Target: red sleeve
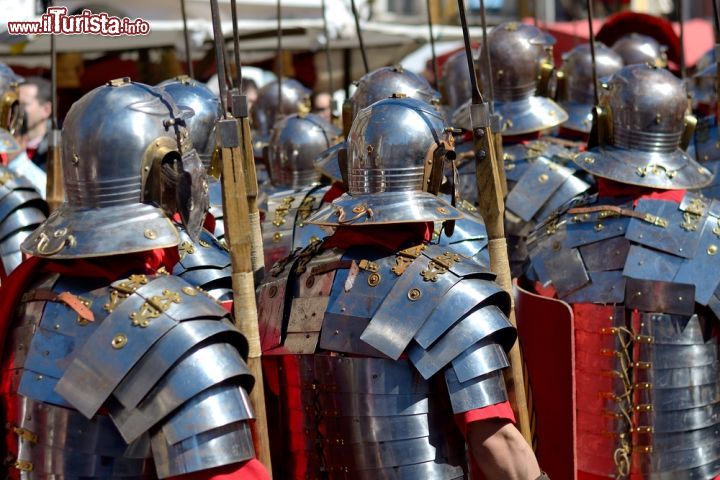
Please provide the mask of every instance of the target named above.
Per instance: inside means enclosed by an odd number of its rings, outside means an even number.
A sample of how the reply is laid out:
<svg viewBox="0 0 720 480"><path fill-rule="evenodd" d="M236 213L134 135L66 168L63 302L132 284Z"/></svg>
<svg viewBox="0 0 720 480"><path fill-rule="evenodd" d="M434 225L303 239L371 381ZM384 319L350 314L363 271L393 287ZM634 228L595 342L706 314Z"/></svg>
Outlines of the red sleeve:
<svg viewBox="0 0 720 480"><path fill-rule="evenodd" d="M243 463L238 463L178 476L169 477L165 480L271 480L264 465L258 459L253 459Z"/></svg>
<svg viewBox="0 0 720 480"><path fill-rule="evenodd" d="M514 423L515 423L515 417L509 402L507 401L500 403L485 407L472 410L455 415L455 421L464 437L466 437L467 427L470 423L491 419L506 419Z"/></svg>

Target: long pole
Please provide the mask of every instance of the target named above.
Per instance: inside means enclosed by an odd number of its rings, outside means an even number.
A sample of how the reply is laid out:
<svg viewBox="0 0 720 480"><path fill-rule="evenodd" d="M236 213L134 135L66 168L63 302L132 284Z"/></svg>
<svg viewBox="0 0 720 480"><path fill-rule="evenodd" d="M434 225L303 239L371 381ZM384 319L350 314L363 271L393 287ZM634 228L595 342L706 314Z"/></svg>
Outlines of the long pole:
<svg viewBox="0 0 720 480"><path fill-rule="evenodd" d="M192 61L192 57L190 47L189 32L187 23L186 4L186 0L180 0L181 7L181 11L183 22L183 28L184 42L186 54L187 71L189 77L194 78L194 69Z"/></svg>
<svg viewBox="0 0 720 480"><path fill-rule="evenodd" d="M474 144L479 210L485 222L489 240L488 246L490 255L491 268L497 275L497 283L512 296L512 284L509 264L507 244L504 229L504 214L505 208L498 163L495 157L494 137L491 126L489 105L484 100L479 89L473 62L468 26L466 17L464 0L458 0L458 7L463 33L466 54L470 75L472 94L471 119ZM526 396L521 354L518 342L511 349L509 356L511 365L509 373L506 377L509 395L517 417L519 429L528 444L533 445ZM513 306L509 318L511 324L516 325Z"/></svg>
<svg viewBox="0 0 720 480"><path fill-rule="evenodd" d="M275 122L283 115L282 111L283 107L282 96L282 77L283 73L282 44L282 13L281 0L277 0L276 8L277 22L277 44L276 51L277 65L276 63L277 73L278 101Z"/></svg>
<svg viewBox="0 0 720 480"><path fill-rule="evenodd" d="M680 65L680 73L681 79L685 80L687 76L686 67L685 48L684 19L684 4L683 0L676 0L676 9L679 26L679 31L680 53L679 57Z"/></svg>
<svg viewBox="0 0 720 480"><path fill-rule="evenodd" d="M61 156L61 133L58 127L58 120L57 113L58 109L57 88L57 61L56 38L54 34L50 34L51 66L51 131L48 138L48 167L46 185L46 197L50 211L54 211L64 202L65 196ZM54 2L50 1L47 5L52 6Z"/></svg>
<svg viewBox="0 0 720 480"><path fill-rule="evenodd" d="M330 38L327 17L326 0L321 0L321 6L323 21L323 31L325 38L325 43L324 48L326 61L328 80L328 88L331 98L331 116L333 119L337 119L337 103L335 99L335 90L333 78L332 59L330 47Z"/></svg>
<svg viewBox="0 0 720 480"><path fill-rule="evenodd" d="M369 66L363 38L362 31L360 26L359 15L356 5L355 0L351 0L351 8L354 18L356 30L357 35L362 58L365 72L366 74L369 73Z"/></svg>
<svg viewBox="0 0 720 480"><path fill-rule="evenodd" d="M438 91L439 79L439 72L435 44L435 40L434 36L432 15L431 2L430 0L426 0L426 5L428 22L429 36L429 40L431 49L432 61L433 83L433 87Z"/></svg>
<svg viewBox="0 0 720 480"><path fill-rule="evenodd" d="M255 380L255 384L249 395L255 414L254 432L256 448L259 460L266 466L268 472L272 472L262 369L261 364L261 349L255 295L254 276L252 258L252 239L246 189L246 183L243 167L239 129L236 121L228 117L227 108L227 89L224 81L226 77L222 47L224 40L221 29L218 0L210 0L220 94L223 116L218 123L217 134L217 143L221 150L222 168L222 193L227 245L230 253L232 264L233 303L235 324L248 341L249 349L247 364Z"/></svg>

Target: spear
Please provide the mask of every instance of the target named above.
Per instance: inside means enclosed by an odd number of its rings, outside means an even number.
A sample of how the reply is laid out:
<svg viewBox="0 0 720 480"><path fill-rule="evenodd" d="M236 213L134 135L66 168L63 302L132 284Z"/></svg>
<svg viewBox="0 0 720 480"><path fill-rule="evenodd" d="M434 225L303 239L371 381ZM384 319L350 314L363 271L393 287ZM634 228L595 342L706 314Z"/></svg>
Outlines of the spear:
<svg viewBox="0 0 720 480"><path fill-rule="evenodd" d="M369 66L362 33L360 25L358 9L356 7L355 0L351 0L351 8L354 18L357 36L358 38L359 46L363 62L365 73L369 73Z"/></svg>
<svg viewBox="0 0 720 480"><path fill-rule="evenodd" d="M252 238L252 250L251 257L255 281L259 282L264 275L264 264L263 243L260 222L260 214L257 201L258 193L258 186L249 119L249 110L246 96L242 94L242 64L240 53L239 38L237 20L237 0L231 0L231 9L233 25L234 51L234 57L236 68L235 84L231 91L231 111L238 125L241 143L240 153L245 176L245 191L248 204L250 227Z"/></svg>
<svg viewBox="0 0 720 480"><path fill-rule="evenodd" d="M426 0L426 5L428 21L429 37L432 59L433 87L438 91L439 79L439 75L434 36L432 16L432 12L430 0Z"/></svg>
<svg viewBox="0 0 720 480"><path fill-rule="evenodd" d="M188 76L191 78L194 78L194 70L192 62L191 52L190 47L189 32L187 22L186 5L185 0L180 0L181 11L183 22L183 32L184 42L186 53L186 59Z"/></svg>
<svg viewBox="0 0 720 480"><path fill-rule="evenodd" d="M720 120L718 116L720 115L720 7L718 4L718 0L713 0L713 13L715 28L715 36L716 34L714 53L716 65L716 83L715 87L716 103L715 109L716 123L720 130Z"/></svg>
<svg viewBox="0 0 720 480"><path fill-rule="evenodd" d="M586 0L586 6L588 14L589 36L589 41L591 56L591 63L594 103L592 112L593 122L587 145L588 149L598 146L604 142L608 135L607 115L600 106L596 61L596 53L593 20L593 16L592 0Z"/></svg>
<svg viewBox="0 0 720 480"><path fill-rule="evenodd" d="M466 55L470 74L472 94L471 119L474 143L479 210L485 222L489 239L489 248L491 269L497 274L497 283L512 296L512 287L507 245L504 229L504 202L498 163L495 154L494 137L491 126L490 107L480 93L474 67L464 0L458 0L458 7L463 33ZM519 343L515 343L509 354L511 366L507 380L509 396L513 400L520 431L528 443L532 444L529 416L524 386L524 378ZM510 323L516 326L513 306L509 316ZM484 10L484 1L481 0L481 10Z"/></svg>
<svg viewBox="0 0 720 480"><path fill-rule="evenodd" d="M249 395L255 415L254 429L258 458L266 467L268 472L272 472L261 360L261 354L253 272L252 252L253 246L246 189L246 183L238 123L227 114L227 91L225 81L226 76L222 48L224 41L221 29L218 0L210 0L220 95L223 117L217 124L217 144L221 150L222 170L221 176L226 239L232 263L233 305L235 324L248 341L249 349L247 364L256 381L254 387Z"/></svg>
<svg viewBox="0 0 720 480"><path fill-rule="evenodd" d="M330 39L327 19L326 4L326 0L321 0L321 6L323 21L323 30L325 38L325 42L324 49L326 58L328 81L328 87L331 97L331 115L334 120L337 120L337 103L334 94L335 92L334 87L332 67L330 45Z"/></svg>
<svg viewBox="0 0 720 480"><path fill-rule="evenodd" d="M57 95L57 62L56 39L54 34L50 34L51 66L51 104L52 108L51 121L51 130L48 139L48 151L46 196L50 211L56 210L64 201L65 195L61 157L61 132L58 127L58 123L57 112L58 108ZM48 5L52 6L54 2L50 1Z"/></svg>

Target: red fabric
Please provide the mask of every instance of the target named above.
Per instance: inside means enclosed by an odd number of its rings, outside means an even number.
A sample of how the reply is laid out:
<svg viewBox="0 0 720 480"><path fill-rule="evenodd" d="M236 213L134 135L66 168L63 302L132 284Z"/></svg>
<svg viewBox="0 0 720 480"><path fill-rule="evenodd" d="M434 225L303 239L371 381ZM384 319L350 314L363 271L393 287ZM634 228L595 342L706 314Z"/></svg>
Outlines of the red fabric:
<svg viewBox="0 0 720 480"><path fill-rule="evenodd" d="M253 459L240 464L234 464L184 475L168 477L168 480L268 480L271 478L263 464L258 459Z"/></svg>
<svg viewBox="0 0 720 480"><path fill-rule="evenodd" d="M566 127L560 126L558 132L559 137L576 141L581 141L587 143L590 134L579 131L571 129ZM581 150L583 151L586 149L584 148Z"/></svg>
<svg viewBox="0 0 720 480"><path fill-rule="evenodd" d="M203 228L211 232L215 232L216 221L215 217L211 214L208 211L204 219ZM172 217L172 220L179 225L182 225L182 220L180 214L176 212Z"/></svg>
<svg viewBox="0 0 720 480"><path fill-rule="evenodd" d="M597 178L597 182L598 194L600 198L623 198L621 197L635 198L635 205L639 199L651 199L668 200L680 203L687 190L663 190L624 184L610 180L601 178Z"/></svg>
<svg viewBox="0 0 720 480"><path fill-rule="evenodd" d="M387 251L394 252L420 243L429 241L432 237L434 226L433 222L421 222L419 223L412 223L389 225L357 226L344 226L338 227L334 234L326 240L323 245L324 249L336 248L345 249L355 246L374 246Z"/></svg>
<svg viewBox="0 0 720 480"><path fill-rule="evenodd" d="M339 181L337 181L332 184L331 188L327 191L322 200L322 204L330 203L337 198L344 194L347 190L344 184Z"/></svg>
<svg viewBox="0 0 720 480"><path fill-rule="evenodd" d="M541 135L541 131L536 131L538 132L534 132L522 135L503 135L502 139L503 145L508 145L533 141L539 139Z"/></svg>
<svg viewBox="0 0 720 480"><path fill-rule="evenodd" d="M458 414L455 415L455 421L463 436L467 437L467 429L468 425L474 422L492 419L503 419L515 423L515 417L510 404L508 400L504 402Z"/></svg>

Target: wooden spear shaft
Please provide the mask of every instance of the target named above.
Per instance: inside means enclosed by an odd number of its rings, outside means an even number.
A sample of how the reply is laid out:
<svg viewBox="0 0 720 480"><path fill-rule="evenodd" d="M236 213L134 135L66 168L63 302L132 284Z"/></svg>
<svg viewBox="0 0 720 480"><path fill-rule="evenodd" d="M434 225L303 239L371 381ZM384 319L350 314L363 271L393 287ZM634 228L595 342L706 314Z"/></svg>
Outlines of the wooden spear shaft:
<svg viewBox="0 0 720 480"><path fill-rule="evenodd" d="M233 118L228 118L227 109L227 92L222 47L224 43L220 23L218 0L210 0L221 106L224 118L217 123L217 144L220 148L222 164L222 188L225 236L232 262L233 306L236 326L247 339L249 347L247 364L255 380L255 384L249 396L255 414L254 431L258 459L264 464L271 475L272 470L261 359L261 348L256 303L252 252L253 248L245 176L241 151L240 132L237 121Z"/></svg>
<svg viewBox="0 0 720 480"><path fill-rule="evenodd" d="M61 157L61 133L58 128L57 113L58 106L57 97L57 64L56 41L55 35L51 34L50 38L51 60L51 103L52 107L51 124L51 130L48 139L48 162L46 190L46 197L49 208L51 212L58 208L64 202L65 194ZM50 7L53 2L49 2Z"/></svg>
<svg viewBox="0 0 720 480"><path fill-rule="evenodd" d="M484 101L479 89L473 63L471 47L465 12L464 0L458 0L458 7L462 28L469 70L471 77L472 93L471 120L473 131L479 210L485 222L489 240L490 268L497 274L497 283L512 296L512 285L507 246L504 229L504 213L505 209L499 163L495 157L496 153L495 141L491 126L491 117L489 105ZM510 351L509 357L511 365L509 373L506 377L509 396L515 411L520 432L531 446L532 438L519 342ZM514 306L510 310L509 321L516 327Z"/></svg>

